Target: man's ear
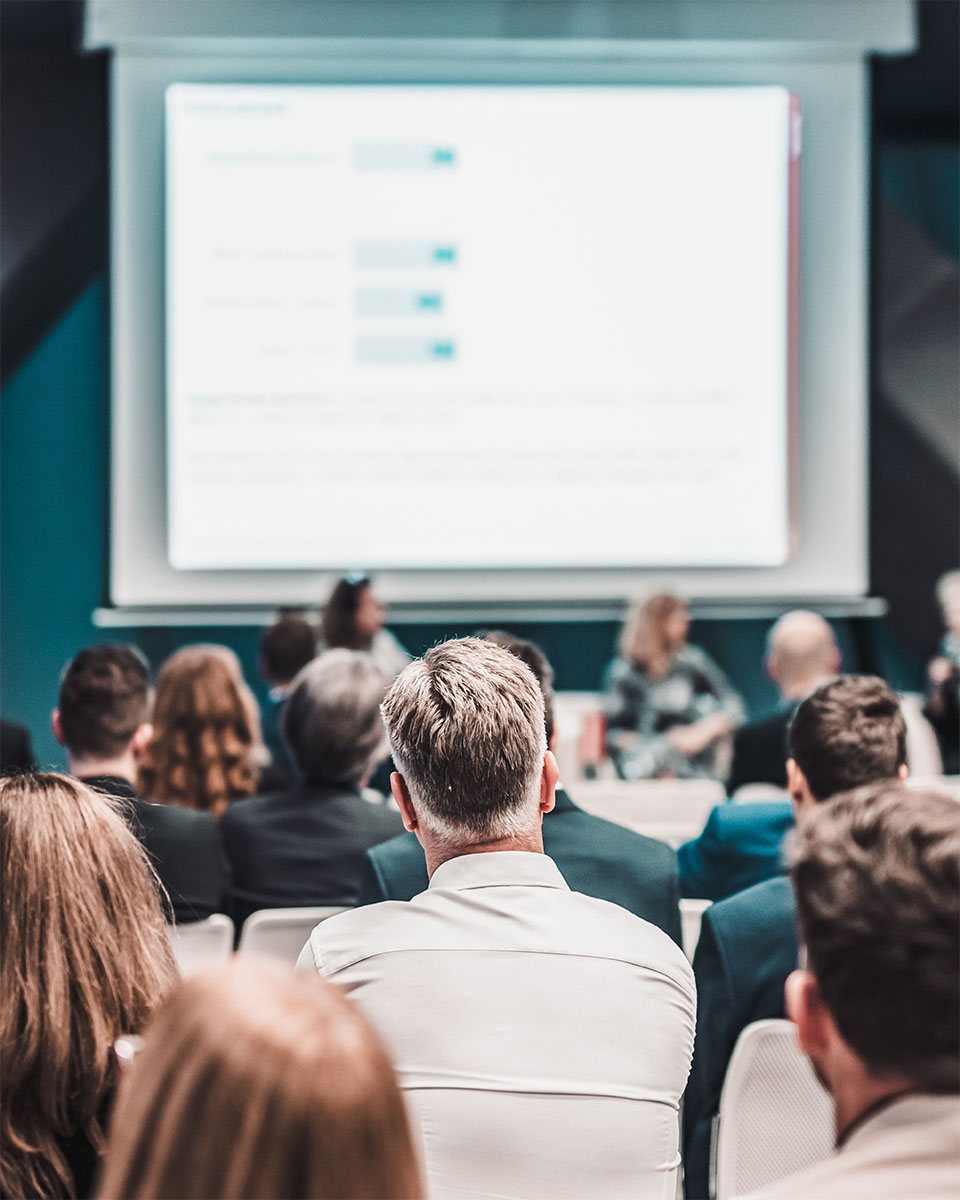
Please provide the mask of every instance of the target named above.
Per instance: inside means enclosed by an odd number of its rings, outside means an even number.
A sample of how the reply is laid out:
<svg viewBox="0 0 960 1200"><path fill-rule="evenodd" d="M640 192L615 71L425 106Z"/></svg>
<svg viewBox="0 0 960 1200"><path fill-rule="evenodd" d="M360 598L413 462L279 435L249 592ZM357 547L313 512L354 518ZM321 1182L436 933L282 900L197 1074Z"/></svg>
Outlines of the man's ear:
<svg viewBox="0 0 960 1200"><path fill-rule="evenodd" d="M813 799L810 793L806 777L794 758L790 757L786 761L787 788L794 808L794 814L797 819Z"/></svg>
<svg viewBox="0 0 960 1200"><path fill-rule="evenodd" d="M51 724L52 730L57 741L61 745L65 745L63 737L61 715L59 709L55 708L51 714Z"/></svg>
<svg viewBox="0 0 960 1200"><path fill-rule="evenodd" d="M154 730L152 724L148 723L143 723L137 729L130 740L129 747L134 760L139 760L143 757L152 738Z"/></svg>
<svg viewBox="0 0 960 1200"><path fill-rule="evenodd" d="M905 782L909 775L909 768L907 762L900 765L897 773L897 777L901 782Z"/></svg>
<svg viewBox="0 0 960 1200"><path fill-rule="evenodd" d="M815 977L807 970L799 969L792 972L786 981L784 992L786 1015L797 1028L798 1042L802 1052L815 1060L822 1057L829 1049L831 1020L829 1013L823 1002Z"/></svg>
<svg viewBox="0 0 960 1200"><path fill-rule="evenodd" d="M399 772L393 771L390 776L391 791L399 809L406 829L411 832L416 832L419 826L419 820L411 798L410 793L404 778Z"/></svg>
<svg viewBox="0 0 960 1200"><path fill-rule="evenodd" d="M541 778L540 799L539 809L541 813L548 813L555 807L555 791L559 776L559 769L554 754L548 749L544 756Z"/></svg>

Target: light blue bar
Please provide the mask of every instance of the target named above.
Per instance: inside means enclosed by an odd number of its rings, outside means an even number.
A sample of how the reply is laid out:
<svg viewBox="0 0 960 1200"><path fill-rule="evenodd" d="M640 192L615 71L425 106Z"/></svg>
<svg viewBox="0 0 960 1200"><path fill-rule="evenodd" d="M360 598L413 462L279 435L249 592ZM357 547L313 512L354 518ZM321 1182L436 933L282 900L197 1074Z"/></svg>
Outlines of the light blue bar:
<svg viewBox="0 0 960 1200"><path fill-rule="evenodd" d="M453 243L418 239L400 239L367 239L356 241L354 249L355 267L362 269L422 269L436 267L447 267L457 264L457 248Z"/></svg>
<svg viewBox="0 0 960 1200"><path fill-rule="evenodd" d="M427 365L453 361L456 355L456 345L451 339L411 337L378 337L359 337L356 342L356 358L358 363L364 365Z"/></svg>
<svg viewBox="0 0 960 1200"><path fill-rule="evenodd" d="M443 314L444 302L442 293L415 289L359 289L355 296L355 311L357 316L366 317L402 317Z"/></svg>
<svg viewBox="0 0 960 1200"><path fill-rule="evenodd" d="M449 145L412 142L361 142L354 145L354 168L359 171L378 170L386 171L431 170L456 167L457 157L455 148Z"/></svg>

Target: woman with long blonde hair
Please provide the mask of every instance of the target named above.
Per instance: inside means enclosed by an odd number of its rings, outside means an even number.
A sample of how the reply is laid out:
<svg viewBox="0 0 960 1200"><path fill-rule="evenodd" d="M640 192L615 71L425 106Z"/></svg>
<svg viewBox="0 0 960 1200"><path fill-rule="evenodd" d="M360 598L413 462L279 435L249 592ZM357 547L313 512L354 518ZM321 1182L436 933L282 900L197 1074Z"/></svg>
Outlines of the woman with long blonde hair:
<svg viewBox="0 0 960 1200"><path fill-rule="evenodd" d="M661 777L722 777L729 762L729 734L745 718L742 702L714 661L702 649L688 644L689 616L686 603L674 593L660 592L634 600L620 636L620 655L608 667L604 685L609 751L620 776L630 779Z"/></svg>
<svg viewBox="0 0 960 1200"><path fill-rule="evenodd" d="M3 1072L3 1103L0 1112L0 1194L12 1198L89 1195L103 1140L103 1117L115 1086L113 1044L123 1034L139 1033L156 1005L176 982L177 973L153 872L142 847L110 799L63 775L36 773L0 779L0 879L3 901L0 911L0 1049Z"/></svg>
<svg viewBox="0 0 960 1200"><path fill-rule="evenodd" d="M182 648L165 661L157 676L153 715L153 736L140 765L138 786L141 796L152 801L208 811L218 818L230 802L251 795L256 789L259 773L258 756L262 748L257 704L244 681L237 657L226 646L196 645Z"/></svg>
<svg viewBox="0 0 960 1200"><path fill-rule="evenodd" d="M365 1018L339 990L314 976L298 975L274 963L240 958L187 981L156 1016L120 1090L98 1200L226 1200L240 1197L273 1200L418 1200L423 1194L403 1101L385 1050Z"/></svg>

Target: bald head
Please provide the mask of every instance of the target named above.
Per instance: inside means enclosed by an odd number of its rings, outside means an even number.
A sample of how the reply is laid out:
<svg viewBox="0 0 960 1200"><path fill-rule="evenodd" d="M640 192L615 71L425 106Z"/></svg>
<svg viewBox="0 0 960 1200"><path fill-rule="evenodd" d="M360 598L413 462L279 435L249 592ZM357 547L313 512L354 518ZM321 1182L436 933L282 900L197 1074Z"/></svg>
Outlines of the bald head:
<svg viewBox="0 0 960 1200"><path fill-rule="evenodd" d="M827 678L837 673L840 669L841 659L831 626L818 614L803 610L794 610L781 617L772 628L768 636L767 669L772 680L776 683L787 700L802 698Z"/></svg>

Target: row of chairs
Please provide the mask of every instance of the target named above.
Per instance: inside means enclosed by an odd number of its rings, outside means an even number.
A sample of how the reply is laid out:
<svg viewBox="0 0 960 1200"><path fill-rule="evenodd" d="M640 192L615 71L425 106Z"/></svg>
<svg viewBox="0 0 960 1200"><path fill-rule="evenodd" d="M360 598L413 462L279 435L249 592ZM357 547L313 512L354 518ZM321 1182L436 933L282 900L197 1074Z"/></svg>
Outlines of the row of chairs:
<svg viewBox="0 0 960 1200"><path fill-rule="evenodd" d="M712 1195L721 1200L763 1188L828 1155L832 1144L832 1104L797 1046L794 1028L787 1021L760 1021L744 1030L734 1051L724 1085L712 1146ZM316 923L345 910L315 907L265 910L252 914L243 926L238 952L267 955L293 965ZM217 914L202 922L173 928L171 934L182 975L187 976L210 963L228 958L233 951L235 926L228 916ZM699 936L701 918L710 901L682 900L681 911L685 951L691 959Z"/></svg>
<svg viewBox="0 0 960 1200"><path fill-rule="evenodd" d="M253 953L274 958L293 966L314 927L320 922L345 910L338 907L305 907L263 910L254 913L244 922L238 949L239 953ZM187 977L202 968L224 960L232 953L235 940L234 922L225 914L215 914L203 921L171 927L170 933L181 975ZM711 902L704 900L682 900L680 905L683 942L686 955L691 961L699 936L702 914Z"/></svg>

